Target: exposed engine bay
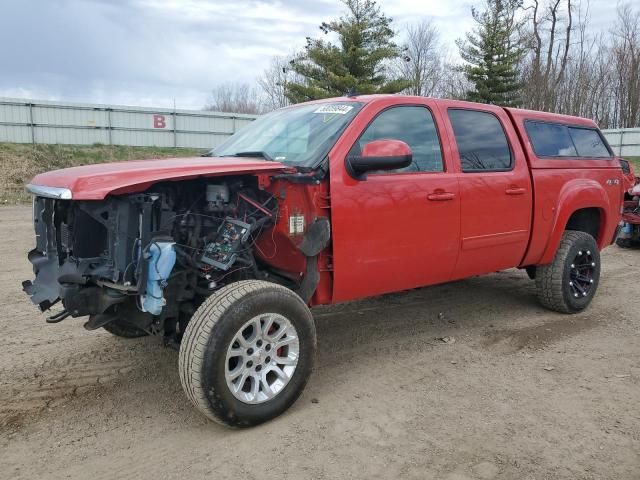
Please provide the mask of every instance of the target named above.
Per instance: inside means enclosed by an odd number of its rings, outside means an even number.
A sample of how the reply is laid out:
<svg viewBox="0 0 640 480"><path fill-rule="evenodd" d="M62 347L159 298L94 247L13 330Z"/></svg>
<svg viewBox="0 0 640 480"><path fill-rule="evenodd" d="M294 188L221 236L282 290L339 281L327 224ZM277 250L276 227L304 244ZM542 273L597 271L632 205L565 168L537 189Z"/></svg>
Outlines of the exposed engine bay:
<svg viewBox="0 0 640 480"><path fill-rule="evenodd" d="M36 280L23 282L23 287L43 312L61 300L64 310L47 321L54 323L69 317L90 316L85 328L95 329L114 321L124 321L148 333L162 333L166 336L179 336L194 311L214 291L229 283L244 279L266 279L296 289L296 281L276 271L254 254L257 239L276 224L279 214L278 200L270 193L259 188L254 175L158 183L143 193L107 197L104 201L71 201L40 197L34 198L34 222L38 246L28 254L36 275ZM327 232L322 247L328 243L328 221Z"/></svg>

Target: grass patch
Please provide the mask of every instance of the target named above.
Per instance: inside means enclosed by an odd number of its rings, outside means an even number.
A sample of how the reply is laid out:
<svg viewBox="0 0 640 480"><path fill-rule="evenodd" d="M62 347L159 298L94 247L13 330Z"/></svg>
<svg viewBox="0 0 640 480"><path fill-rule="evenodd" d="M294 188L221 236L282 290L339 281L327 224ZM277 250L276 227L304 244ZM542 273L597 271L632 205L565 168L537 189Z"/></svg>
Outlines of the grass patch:
<svg viewBox="0 0 640 480"><path fill-rule="evenodd" d="M99 145L87 146L65 145L41 145L0 143L0 205L13 204L29 202L31 197L24 190L24 186L37 174L52 170L83 165L120 161L160 158L197 156L204 150L194 149L150 147L113 146Z"/></svg>

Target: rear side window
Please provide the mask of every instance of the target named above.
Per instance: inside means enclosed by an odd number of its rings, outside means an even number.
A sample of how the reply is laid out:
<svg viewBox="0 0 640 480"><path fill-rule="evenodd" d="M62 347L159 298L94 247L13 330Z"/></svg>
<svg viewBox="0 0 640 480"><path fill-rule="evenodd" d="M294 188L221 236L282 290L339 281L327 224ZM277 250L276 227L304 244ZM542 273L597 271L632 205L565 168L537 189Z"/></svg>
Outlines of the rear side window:
<svg viewBox="0 0 640 480"><path fill-rule="evenodd" d="M583 157L602 158L611 157L610 153L603 141L600 135L596 130L591 129L568 127L569 131L579 156Z"/></svg>
<svg viewBox="0 0 640 480"><path fill-rule="evenodd" d="M592 158L610 158L611 154L605 144L597 130L588 128L576 127L552 123L532 121L527 121L524 125L536 155L540 157L569 157Z"/></svg>
<svg viewBox="0 0 640 480"><path fill-rule="evenodd" d="M546 157L577 156L577 152L570 135L567 127L563 125L548 123L527 121L525 125L526 130L537 156L542 157Z"/></svg>
<svg viewBox="0 0 640 480"><path fill-rule="evenodd" d="M512 169L512 154L505 133L497 117L490 113L471 110L450 109L448 113L453 129L463 172L471 172L487 170L493 171L508 170Z"/></svg>

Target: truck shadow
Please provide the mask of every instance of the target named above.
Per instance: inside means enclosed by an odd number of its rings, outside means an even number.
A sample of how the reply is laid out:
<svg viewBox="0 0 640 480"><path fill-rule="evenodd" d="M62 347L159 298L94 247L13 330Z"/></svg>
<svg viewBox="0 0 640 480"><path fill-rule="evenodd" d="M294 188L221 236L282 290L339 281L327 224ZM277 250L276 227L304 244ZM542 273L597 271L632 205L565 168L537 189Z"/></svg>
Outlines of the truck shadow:
<svg viewBox="0 0 640 480"><path fill-rule="evenodd" d="M366 346L384 341L390 342L412 340L431 341L449 334L470 332L475 328L506 328L526 316L541 315L547 312L538 304L535 294L534 284L522 273L514 270L460 281L333 306L314 309L319 341L318 351L321 357L326 350L333 354L341 348L352 349L359 345Z"/></svg>

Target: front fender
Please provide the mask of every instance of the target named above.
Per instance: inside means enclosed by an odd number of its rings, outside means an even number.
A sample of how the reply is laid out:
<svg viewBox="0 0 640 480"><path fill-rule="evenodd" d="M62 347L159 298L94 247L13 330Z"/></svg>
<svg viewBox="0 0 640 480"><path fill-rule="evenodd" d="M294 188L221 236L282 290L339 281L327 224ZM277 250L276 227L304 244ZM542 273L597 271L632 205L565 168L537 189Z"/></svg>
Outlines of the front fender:
<svg viewBox="0 0 640 480"><path fill-rule="evenodd" d="M589 179L575 179L565 184L560 191L556 205L552 230L542 257L539 264L547 264L552 261L558 248L567 224L572 214L580 209L591 208L597 208L600 212L600 224L597 241L600 249L604 248L613 235L613 230L610 234L606 231L609 224L608 214L611 210L611 203L606 191L599 182Z"/></svg>

